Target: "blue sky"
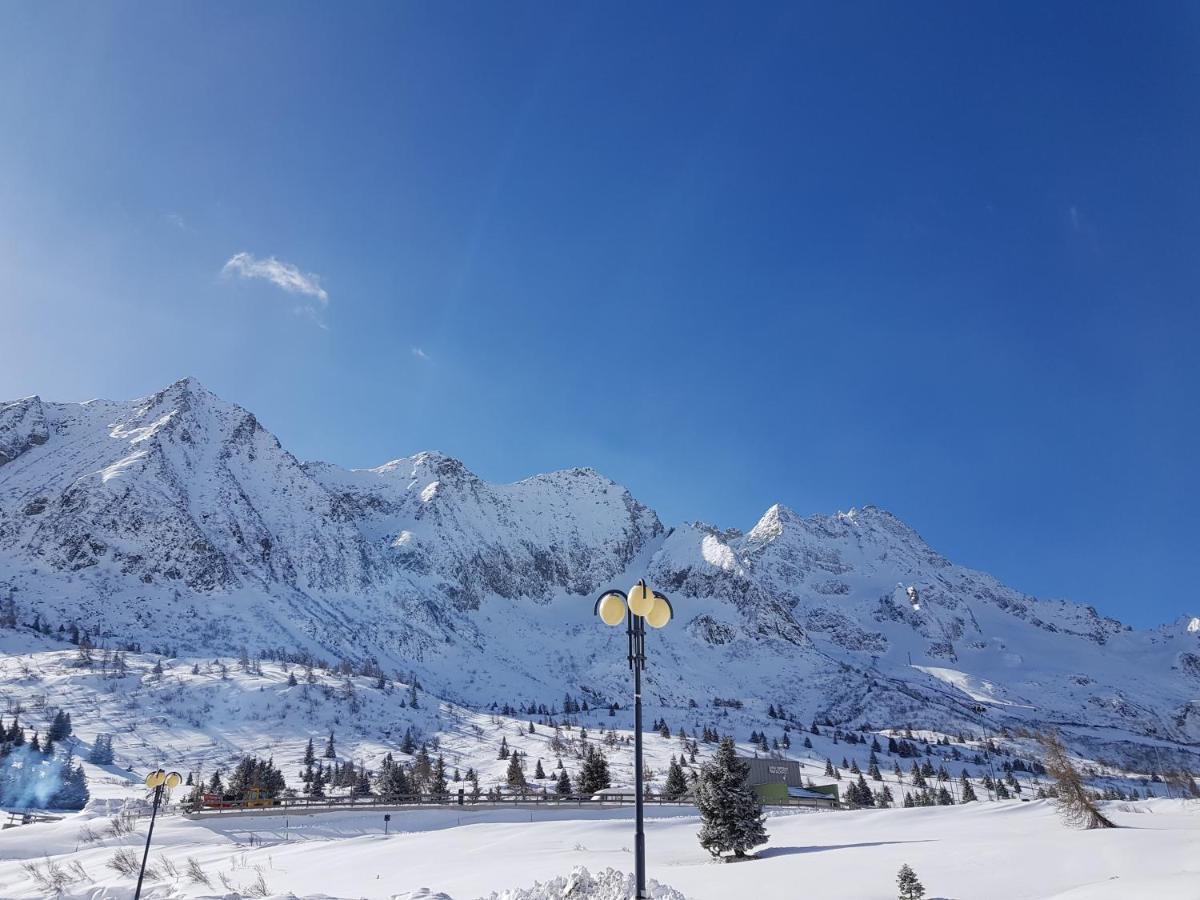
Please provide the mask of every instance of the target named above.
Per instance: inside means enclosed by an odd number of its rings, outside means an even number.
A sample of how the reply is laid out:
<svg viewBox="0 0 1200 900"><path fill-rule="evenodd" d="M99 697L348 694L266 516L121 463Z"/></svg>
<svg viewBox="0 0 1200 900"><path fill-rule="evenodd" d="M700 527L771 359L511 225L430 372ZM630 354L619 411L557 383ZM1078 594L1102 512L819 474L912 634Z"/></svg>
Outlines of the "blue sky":
<svg viewBox="0 0 1200 900"><path fill-rule="evenodd" d="M1069 596L1141 625L1199 612L1192 571L1200 545L1196 336L1200 320L1200 12L1185 3L923 4L174 3L6 4L0 28L0 395L72 399L142 396L187 373L255 412L297 455L364 467L429 447L449 452L492 481L581 464L604 470L665 516L747 528L777 500L805 513L875 503L903 516L941 552L1040 596Z"/></svg>

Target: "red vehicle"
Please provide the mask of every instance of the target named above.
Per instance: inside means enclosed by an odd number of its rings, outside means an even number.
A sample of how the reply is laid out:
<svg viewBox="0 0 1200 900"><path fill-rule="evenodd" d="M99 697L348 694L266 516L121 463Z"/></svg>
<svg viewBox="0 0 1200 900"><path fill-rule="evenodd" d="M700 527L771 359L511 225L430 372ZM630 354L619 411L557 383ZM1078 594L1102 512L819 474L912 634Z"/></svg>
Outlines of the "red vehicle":
<svg viewBox="0 0 1200 900"><path fill-rule="evenodd" d="M279 805L279 799L270 796L268 791L263 788L253 787L245 790L240 799L231 799L219 794L207 793L201 795L197 808L204 809L262 808Z"/></svg>

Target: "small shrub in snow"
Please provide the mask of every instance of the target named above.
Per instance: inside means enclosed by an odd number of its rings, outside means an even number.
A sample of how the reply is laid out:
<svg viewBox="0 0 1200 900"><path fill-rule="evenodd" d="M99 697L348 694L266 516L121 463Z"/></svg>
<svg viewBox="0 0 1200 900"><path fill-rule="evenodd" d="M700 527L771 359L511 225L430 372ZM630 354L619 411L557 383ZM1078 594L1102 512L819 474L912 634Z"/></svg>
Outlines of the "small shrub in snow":
<svg viewBox="0 0 1200 900"><path fill-rule="evenodd" d="M107 826L107 830L110 836L115 837L120 837L134 832L137 820L137 816L132 813L122 813L110 819Z"/></svg>
<svg viewBox="0 0 1200 900"><path fill-rule="evenodd" d="M261 868L256 867L257 873L257 878L250 886L245 889L247 895L253 897L258 897L263 898L268 897L271 893L270 889L266 882Z"/></svg>
<svg viewBox="0 0 1200 900"><path fill-rule="evenodd" d="M636 897L636 883L632 873L625 873L609 868L593 876L586 868L577 867L567 876L561 876L545 883L537 882L530 888L513 889L491 894L489 900L631 900ZM647 886L648 895L655 900L686 900L685 896L677 890L650 880Z"/></svg>
<svg viewBox="0 0 1200 900"><path fill-rule="evenodd" d="M211 886L211 881L195 857L187 857L187 874L190 882L194 884L202 884L206 886Z"/></svg>
<svg viewBox="0 0 1200 900"><path fill-rule="evenodd" d="M73 873L69 873L59 864L47 858L43 869L38 863L30 861L23 863L22 867L44 893L56 896L61 895L65 890L77 877Z"/></svg>
<svg viewBox="0 0 1200 900"><path fill-rule="evenodd" d="M116 851L112 857L107 861L106 866L124 876L132 877L138 873L140 866L140 860L131 848L123 848Z"/></svg>

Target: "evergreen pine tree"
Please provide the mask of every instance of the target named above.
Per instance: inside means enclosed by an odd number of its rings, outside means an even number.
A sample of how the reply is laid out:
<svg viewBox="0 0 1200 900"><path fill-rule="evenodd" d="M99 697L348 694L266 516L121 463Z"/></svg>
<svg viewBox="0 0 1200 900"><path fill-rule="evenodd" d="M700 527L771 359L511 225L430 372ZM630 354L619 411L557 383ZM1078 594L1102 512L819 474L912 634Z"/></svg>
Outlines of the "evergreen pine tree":
<svg viewBox="0 0 1200 900"><path fill-rule="evenodd" d="M403 765L394 761L391 765L385 765L381 775L378 787L379 794L384 799L394 801L413 793L406 774Z"/></svg>
<svg viewBox="0 0 1200 900"><path fill-rule="evenodd" d="M310 784L309 795L314 798L325 798L325 793L324 789L326 782L326 775L323 767L318 766L314 772L312 780Z"/></svg>
<svg viewBox="0 0 1200 900"><path fill-rule="evenodd" d="M590 796L611 786L611 782L606 758L602 752L593 746L589 746L583 761L577 781L578 792L585 796Z"/></svg>
<svg viewBox="0 0 1200 900"><path fill-rule="evenodd" d="M327 742L323 756L328 759L332 759L336 758L335 742L334 733L331 729Z"/></svg>
<svg viewBox="0 0 1200 900"><path fill-rule="evenodd" d="M431 792L432 796L438 799L444 799L449 796L444 757L440 753L433 767L431 778Z"/></svg>
<svg viewBox="0 0 1200 900"><path fill-rule="evenodd" d="M558 779L556 783L555 790L556 794L563 796L569 796L572 791L572 785L567 770L564 768L560 770Z"/></svg>
<svg viewBox="0 0 1200 900"><path fill-rule="evenodd" d="M524 773L521 767L519 753L513 753L510 757L509 764L506 773L506 782L508 787L513 790L523 791L527 788L527 784Z"/></svg>
<svg viewBox="0 0 1200 900"><path fill-rule="evenodd" d="M874 807L874 797L864 778L863 774L860 771L856 785L858 792L859 805L866 807Z"/></svg>
<svg viewBox="0 0 1200 900"><path fill-rule="evenodd" d="M73 758L68 754L62 761L56 761L56 765L61 766L61 783L59 788L49 800L49 806L54 809L75 810L82 810L89 798L86 775L81 765L72 766Z"/></svg>
<svg viewBox="0 0 1200 900"><path fill-rule="evenodd" d="M897 880L899 891L897 900L921 900L924 896L925 890L914 871L905 863L899 871Z"/></svg>
<svg viewBox="0 0 1200 900"><path fill-rule="evenodd" d="M59 710L55 715L51 725L47 733L47 740L53 742L60 742L71 734L72 729L69 714Z"/></svg>
<svg viewBox="0 0 1200 900"><path fill-rule="evenodd" d="M542 766L542 760L539 758L536 763L534 775L534 779L542 780L547 777Z"/></svg>
<svg viewBox="0 0 1200 900"><path fill-rule="evenodd" d="M746 782L750 766L737 758L732 738L724 738L713 759L702 767L696 794L702 822L699 838L700 844L715 857L732 851L736 858L742 858L752 848L766 842L765 820L759 800Z"/></svg>
<svg viewBox="0 0 1200 900"><path fill-rule="evenodd" d="M687 783L680 763L672 755L663 792L664 798L670 800L680 800L687 794Z"/></svg>
<svg viewBox="0 0 1200 900"><path fill-rule="evenodd" d="M422 793L427 792L430 786L433 769L433 764L428 751L427 745L423 743L416 751L410 772L410 780L414 793Z"/></svg>
<svg viewBox="0 0 1200 900"><path fill-rule="evenodd" d="M365 766L358 770L358 774L352 789L352 796L357 797L365 797L371 795L371 783Z"/></svg>

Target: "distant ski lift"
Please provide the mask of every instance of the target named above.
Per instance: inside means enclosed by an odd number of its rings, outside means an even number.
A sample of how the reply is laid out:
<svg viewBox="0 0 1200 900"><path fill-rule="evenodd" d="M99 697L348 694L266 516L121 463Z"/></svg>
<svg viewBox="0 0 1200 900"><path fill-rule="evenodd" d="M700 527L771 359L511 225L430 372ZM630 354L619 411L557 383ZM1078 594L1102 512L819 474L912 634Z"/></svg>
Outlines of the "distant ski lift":
<svg viewBox="0 0 1200 900"><path fill-rule="evenodd" d="M915 586L910 586L906 588L906 593L912 606L915 611L920 611L920 606L919 593Z"/></svg>

